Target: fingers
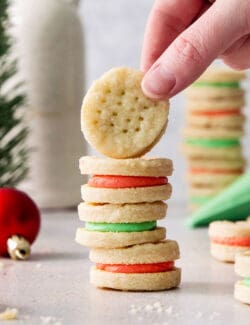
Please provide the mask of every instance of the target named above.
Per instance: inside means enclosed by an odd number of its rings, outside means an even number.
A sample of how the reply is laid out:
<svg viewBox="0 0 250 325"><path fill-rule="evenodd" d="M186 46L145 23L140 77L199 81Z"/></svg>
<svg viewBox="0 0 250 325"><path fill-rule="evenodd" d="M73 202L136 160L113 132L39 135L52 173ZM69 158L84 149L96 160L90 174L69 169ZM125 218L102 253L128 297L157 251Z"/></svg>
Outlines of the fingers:
<svg viewBox="0 0 250 325"><path fill-rule="evenodd" d="M174 39L187 27L203 8L205 1L203 0L159 0L156 1L150 14L146 28L142 53L141 64L141 68L143 71L147 71Z"/></svg>
<svg viewBox="0 0 250 325"><path fill-rule="evenodd" d="M223 52L241 36L242 32L242 16L238 17L234 14L237 9L237 1L217 1L204 14L179 36L175 40L152 66L145 76L142 83L142 89L147 96L157 99L162 99L170 97L182 90L194 81L210 64L219 54Z"/></svg>
<svg viewBox="0 0 250 325"><path fill-rule="evenodd" d="M241 46L238 47L232 51L227 51L226 54L221 56L221 57L225 63L231 67L231 68L239 70L242 70L250 68L250 36L246 37L244 37L244 41L242 41Z"/></svg>

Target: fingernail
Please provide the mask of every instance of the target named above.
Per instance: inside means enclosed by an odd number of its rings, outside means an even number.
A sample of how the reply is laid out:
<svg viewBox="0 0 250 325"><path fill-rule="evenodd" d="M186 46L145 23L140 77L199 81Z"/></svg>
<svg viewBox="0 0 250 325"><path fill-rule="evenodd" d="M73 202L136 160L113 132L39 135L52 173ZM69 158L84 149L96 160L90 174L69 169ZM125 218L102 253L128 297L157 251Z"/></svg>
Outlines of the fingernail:
<svg viewBox="0 0 250 325"><path fill-rule="evenodd" d="M172 73L165 70L159 62L158 64L154 65L146 74L142 82L142 89L143 91L148 97L158 99L163 99L168 97L168 95L174 87L176 83L176 81L175 77Z"/></svg>

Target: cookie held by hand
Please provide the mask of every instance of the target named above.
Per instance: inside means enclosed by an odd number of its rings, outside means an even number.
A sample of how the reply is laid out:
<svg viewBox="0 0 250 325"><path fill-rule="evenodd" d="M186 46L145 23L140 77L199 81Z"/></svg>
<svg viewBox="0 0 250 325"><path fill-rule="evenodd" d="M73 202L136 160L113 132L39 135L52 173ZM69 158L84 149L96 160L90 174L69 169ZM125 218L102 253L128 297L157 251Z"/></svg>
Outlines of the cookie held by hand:
<svg viewBox="0 0 250 325"><path fill-rule="evenodd" d="M116 158L128 158L141 156L150 150L159 140L163 134L167 126L169 105L167 101L155 101L148 98L144 95L141 89L141 81L144 74L140 71L121 67L112 69L104 74L100 79L94 82L85 97L83 102L81 116L81 128L87 141L99 152L109 157Z"/></svg>

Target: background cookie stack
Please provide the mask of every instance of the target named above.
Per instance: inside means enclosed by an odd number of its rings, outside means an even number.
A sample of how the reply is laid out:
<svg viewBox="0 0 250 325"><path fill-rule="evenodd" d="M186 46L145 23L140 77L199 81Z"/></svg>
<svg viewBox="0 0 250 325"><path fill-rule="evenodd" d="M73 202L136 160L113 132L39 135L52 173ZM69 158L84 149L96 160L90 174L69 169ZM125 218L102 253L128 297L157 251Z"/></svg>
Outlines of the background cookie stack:
<svg viewBox="0 0 250 325"><path fill-rule="evenodd" d="M204 73L186 92L187 101L186 116L186 126L184 130L184 136L183 151L188 159L188 175L190 207L193 210L199 207L220 192L244 172L245 161L242 154L242 149L240 141L243 134L243 126L245 118L242 112L244 104L244 92L240 85L240 81L245 78L245 73L228 70L211 68Z"/></svg>
<svg viewBox="0 0 250 325"><path fill-rule="evenodd" d="M85 228L78 228L76 234L76 241L80 244L91 247L90 260L96 264L91 268L90 280L95 286L124 290L161 290L176 287L180 282L180 270L174 266L174 261L179 258L179 250L177 242L170 240L165 240L166 232L165 227L157 227L157 221L165 217L167 206L163 201L169 198L172 190L167 177L172 174L172 160L161 158L132 158L140 156L146 152L159 140L167 125L168 103L152 101L143 95L140 85L142 77L142 72L124 68L117 68L108 72L95 82L84 99L82 111L82 129L86 138L94 148L112 158L105 159L92 157L81 157L80 162L80 169L82 174L88 174L92 175L87 184L82 186L81 192L84 203L79 204L79 218L85 222Z"/></svg>

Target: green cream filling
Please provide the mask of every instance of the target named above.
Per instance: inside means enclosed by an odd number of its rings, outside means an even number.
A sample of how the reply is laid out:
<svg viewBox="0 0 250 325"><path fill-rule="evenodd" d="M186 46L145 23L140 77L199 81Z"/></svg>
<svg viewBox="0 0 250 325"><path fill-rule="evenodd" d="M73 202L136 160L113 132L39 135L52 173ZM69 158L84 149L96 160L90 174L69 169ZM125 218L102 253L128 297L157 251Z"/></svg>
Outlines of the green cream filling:
<svg viewBox="0 0 250 325"><path fill-rule="evenodd" d="M243 281L244 285L249 286L250 286L250 277L247 277L243 279Z"/></svg>
<svg viewBox="0 0 250 325"><path fill-rule="evenodd" d="M90 231L111 232L138 232L152 230L156 228L156 221L148 221L150 222L132 223L102 223L86 222L85 224L85 228Z"/></svg>
<svg viewBox="0 0 250 325"><path fill-rule="evenodd" d="M223 148L239 146L240 144L239 140L237 139L188 139L187 138L186 143L194 146L212 148Z"/></svg>
<svg viewBox="0 0 250 325"><path fill-rule="evenodd" d="M194 87L210 87L227 88L239 88L239 82L235 81L219 82L202 81L198 81L193 84Z"/></svg>
<svg viewBox="0 0 250 325"><path fill-rule="evenodd" d="M212 198L210 197L204 197L192 196L191 198L190 196L190 201L195 204L203 204L207 202Z"/></svg>

